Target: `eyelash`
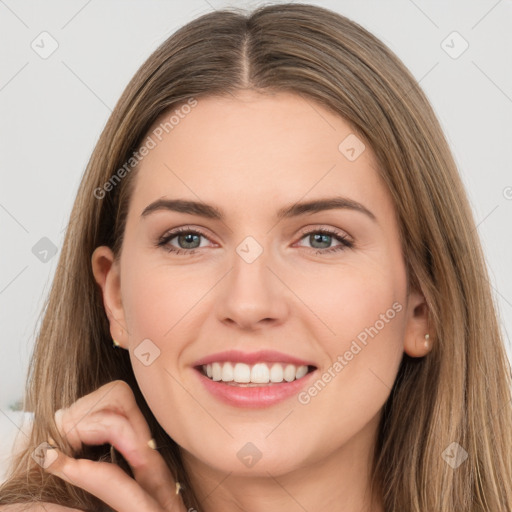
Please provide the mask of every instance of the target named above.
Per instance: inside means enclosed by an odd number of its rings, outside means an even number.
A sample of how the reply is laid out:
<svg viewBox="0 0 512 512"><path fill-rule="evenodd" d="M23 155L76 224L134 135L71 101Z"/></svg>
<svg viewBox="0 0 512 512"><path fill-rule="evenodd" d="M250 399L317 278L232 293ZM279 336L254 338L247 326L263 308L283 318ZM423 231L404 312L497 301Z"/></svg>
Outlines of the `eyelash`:
<svg viewBox="0 0 512 512"><path fill-rule="evenodd" d="M193 229L186 227L180 227L159 238L156 245L164 249L168 252L178 255L191 255L197 252L198 248L189 250L167 246L168 243L177 236L184 233L189 234L196 234L208 239L208 238L204 233L197 229ZM333 253L354 247L354 244L345 236L336 231L331 230L324 228L320 228L302 232L301 235L300 240L306 236L313 234L324 234L332 236L342 244L325 249L319 249L309 248L317 254Z"/></svg>

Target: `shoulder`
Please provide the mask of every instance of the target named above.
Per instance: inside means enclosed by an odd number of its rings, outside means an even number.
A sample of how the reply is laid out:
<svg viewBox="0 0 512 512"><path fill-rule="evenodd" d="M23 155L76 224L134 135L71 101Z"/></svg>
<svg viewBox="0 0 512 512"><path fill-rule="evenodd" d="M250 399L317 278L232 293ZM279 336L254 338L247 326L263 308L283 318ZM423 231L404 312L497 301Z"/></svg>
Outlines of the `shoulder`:
<svg viewBox="0 0 512 512"><path fill-rule="evenodd" d="M13 504L7 505L0 505L0 512L83 512L78 509L74 509L67 507L51 503L43 502L34 502L32 503Z"/></svg>

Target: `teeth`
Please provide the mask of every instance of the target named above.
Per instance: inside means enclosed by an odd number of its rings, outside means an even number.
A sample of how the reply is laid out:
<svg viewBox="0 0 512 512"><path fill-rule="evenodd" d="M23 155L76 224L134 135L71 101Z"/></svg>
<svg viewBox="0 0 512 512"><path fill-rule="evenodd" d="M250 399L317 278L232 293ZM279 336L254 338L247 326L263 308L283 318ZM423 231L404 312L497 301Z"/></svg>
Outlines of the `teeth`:
<svg viewBox="0 0 512 512"><path fill-rule="evenodd" d="M234 380L234 372L233 367L231 363L227 362L222 367L221 380L225 382L229 382Z"/></svg>
<svg viewBox="0 0 512 512"><path fill-rule="evenodd" d="M270 373L269 369L267 365L263 363L258 363L253 366L250 373L250 381L254 383L269 383Z"/></svg>
<svg viewBox="0 0 512 512"><path fill-rule="evenodd" d="M273 382L278 383L283 381L283 366L280 364L276 363L274 364L273 364L270 370L270 381Z"/></svg>
<svg viewBox="0 0 512 512"><path fill-rule="evenodd" d="M248 365L241 363L236 363L234 369L234 376L233 380L238 383L246 383L250 382L251 373L250 368Z"/></svg>
<svg viewBox="0 0 512 512"><path fill-rule="evenodd" d="M218 363L213 363L212 366L212 379L215 381L220 381L222 377L222 368L220 364Z"/></svg>
<svg viewBox="0 0 512 512"><path fill-rule="evenodd" d="M296 370L294 365L293 365L288 364L285 368L284 373L284 379L288 382L295 380Z"/></svg>
<svg viewBox="0 0 512 512"><path fill-rule="evenodd" d="M263 384L273 383L290 382L303 377L308 373L308 368L306 365L296 366L292 364L276 363L259 363L252 365L248 365L244 363L220 362L216 362L202 366L203 373L214 381L231 382L244 384L248 383Z"/></svg>
<svg viewBox="0 0 512 512"><path fill-rule="evenodd" d="M297 368L296 375L296 379L299 379L306 375L308 372L308 367L306 366L301 366Z"/></svg>

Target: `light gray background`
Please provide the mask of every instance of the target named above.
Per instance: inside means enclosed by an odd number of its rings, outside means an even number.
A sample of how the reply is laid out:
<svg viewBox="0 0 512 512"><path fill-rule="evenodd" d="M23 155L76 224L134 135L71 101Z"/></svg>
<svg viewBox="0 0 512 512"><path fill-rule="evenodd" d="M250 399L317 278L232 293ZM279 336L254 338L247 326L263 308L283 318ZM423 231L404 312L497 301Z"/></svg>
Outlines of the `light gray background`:
<svg viewBox="0 0 512 512"><path fill-rule="evenodd" d="M111 110L133 74L154 49L177 28L201 14L230 5L253 8L263 2L227 2L218 0L158 1L127 0L29 1L0 0L0 310L0 413L7 412L20 397L42 305L53 277L68 216L86 163ZM418 79L436 111L451 146L470 199L486 255L510 358L509 335L512 323L512 285L510 265L512 258L512 175L511 171L512 109L512 1L485 0L449 2L360 0L356 1L311 1L349 16L379 37L400 57ZM57 247L57 254L44 263L31 250L45 236ZM51 41L39 35L46 30L57 41L58 49L45 60L32 49L31 44L48 49ZM462 41L452 34L456 30L470 46L456 59L445 52L450 45L452 54L462 48Z"/></svg>

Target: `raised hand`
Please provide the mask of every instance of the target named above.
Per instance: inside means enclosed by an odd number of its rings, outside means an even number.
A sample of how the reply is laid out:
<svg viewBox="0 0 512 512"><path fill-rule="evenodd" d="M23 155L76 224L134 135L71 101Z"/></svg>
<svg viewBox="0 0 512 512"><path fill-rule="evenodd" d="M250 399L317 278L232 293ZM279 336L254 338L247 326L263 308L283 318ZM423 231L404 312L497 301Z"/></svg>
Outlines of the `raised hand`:
<svg viewBox="0 0 512 512"><path fill-rule="evenodd" d="M111 444L122 454L132 469L133 479L115 464L68 457L58 449L47 450L45 470L87 491L100 499L119 512L186 512L186 508L179 493L177 484L162 456L155 448L149 427L142 413L138 407L132 390L126 382L119 380L108 383L78 400L68 408L57 411L55 417L57 427L63 436L68 439L75 452L79 451L83 444L92 445Z"/></svg>

